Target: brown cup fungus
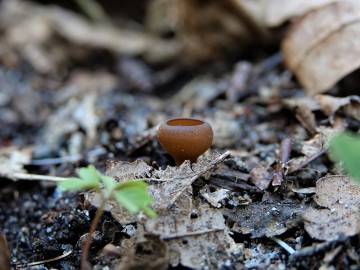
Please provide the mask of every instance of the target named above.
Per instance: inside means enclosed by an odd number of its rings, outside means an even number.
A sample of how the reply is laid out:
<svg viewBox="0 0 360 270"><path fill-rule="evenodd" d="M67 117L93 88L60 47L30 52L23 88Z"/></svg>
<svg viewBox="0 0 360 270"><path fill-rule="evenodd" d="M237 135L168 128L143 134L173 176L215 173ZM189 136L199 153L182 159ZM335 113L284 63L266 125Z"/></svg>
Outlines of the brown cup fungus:
<svg viewBox="0 0 360 270"><path fill-rule="evenodd" d="M185 160L189 160L193 163L195 163L200 155L210 148L213 140L213 131L211 125L205 121L191 118L173 118L161 124L158 130L158 140L166 152L168 152L175 160L177 166L181 165Z"/></svg>

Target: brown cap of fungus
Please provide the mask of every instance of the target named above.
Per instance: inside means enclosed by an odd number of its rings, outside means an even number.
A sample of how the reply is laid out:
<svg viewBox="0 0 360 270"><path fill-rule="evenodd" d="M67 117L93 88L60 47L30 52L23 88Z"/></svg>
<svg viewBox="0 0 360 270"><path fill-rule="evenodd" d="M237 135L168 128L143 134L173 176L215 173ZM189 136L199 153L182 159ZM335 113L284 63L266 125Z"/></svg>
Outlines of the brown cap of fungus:
<svg viewBox="0 0 360 270"><path fill-rule="evenodd" d="M158 130L158 140L166 152L168 152L175 160L177 166L181 165L185 160L189 160L194 163L196 162L198 157L211 147L213 139L213 131L211 125L205 121L191 118L173 118L161 124Z"/></svg>

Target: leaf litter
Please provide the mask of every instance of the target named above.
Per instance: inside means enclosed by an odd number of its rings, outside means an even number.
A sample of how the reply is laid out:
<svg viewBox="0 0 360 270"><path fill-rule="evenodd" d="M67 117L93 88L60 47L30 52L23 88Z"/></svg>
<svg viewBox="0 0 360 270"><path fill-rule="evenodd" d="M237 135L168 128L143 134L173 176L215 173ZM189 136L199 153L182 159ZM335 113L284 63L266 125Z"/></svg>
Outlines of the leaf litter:
<svg viewBox="0 0 360 270"><path fill-rule="evenodd" d="M192 183L200 176L206 173L227 157L228 153L223 154L213 153L208 156L200 158L196 164L190 164L187 160L180 167L168 167L164 170L156 170L140 160L131 163L108 161L106 175L112 176L120 182L129 179L141 179L152 183L148 188L149 193L154 199L153 208L157 214L157 219L148 219L141 215L129 220L129 214L116 204L111 204L110 211L115 219L123 224L137 221L143 226L142 241L146 241L148 236L156 236L164 241L168 251L168 255L164 260L174 267L180 264L195 269L201 269L205 266L219 269L231 256L232 252L241 252L241 247L237 245L231 237L229 229L225 226L225 220L220 210L212 208L210 204L199 199L193 198ZM90 202L97 205L99 198L95 196L87 196Z"/></svg>
<svg viewBox="0 0 360 270"><path fill-rule="evenodd" d="M158 213L157 219L149 219L143 214L133 215L111 200L94 235L91 258L94 268L105 267L112 269L162 269L187 267L193 269L309 269L358 266L359 260L356 238L358 234L358 187L346 176L337 176L340 167L333 164L326 154L330 138L346 129L358 132L359 108L356 76L344 76L358 67L353 50L339 50L354 43L357 27L356 9L345 9L358 6L355 1L253 1L151 1L144 22L125 16L117 27L87 20L81 14L70 12L64 8L14 0L1 2L0 85L0 119L5 126L0 133L2 186L0 196L0 221L2 232L9 244L15 264L59 258L45 267L78 269L81 250L94 211L102 199L91 191L79 195L60 192L42 178L35 178L32 172L52 175L73 176L76 168L92 163L120 182L130 179L149 182L148 191L154 199L153 209ZM173 167L173 161L159 146L156 140L157 125L166 119L180 115L207 119L213 126L215 137L213 149L224 153L209 152L193 164L186 162L179 167ZM283 54L265 55L256 51L259 46L278 45L283 40ZM254 50L248 58L234 58L229 65L223 59L245 50L250 45ZM10 174L21 172L30 181L15 183L9 182ZM159 7L170 11L164 16L155 16L155 12L162 12ZM324 18L332 19L331 23L322 32ZM307 40L312 33L313 43L293 42ZM21 158L4 154L8 150ZM346 88L348 83L353 83L354 90ZM281 65L284 58L290 70ZM198 63L212 63L199 68ZM342 20L333 20L335 14ZM301 88L296 79L306 88Z"/></svg>

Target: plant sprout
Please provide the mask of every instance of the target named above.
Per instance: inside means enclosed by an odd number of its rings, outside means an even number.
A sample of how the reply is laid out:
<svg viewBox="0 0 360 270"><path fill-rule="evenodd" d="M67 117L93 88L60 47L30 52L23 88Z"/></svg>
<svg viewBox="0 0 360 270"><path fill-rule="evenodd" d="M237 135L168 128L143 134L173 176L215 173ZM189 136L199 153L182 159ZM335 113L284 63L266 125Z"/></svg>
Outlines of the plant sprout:
<svg viewBox="0 0 360 270"><path fill-rule="evenodd" d="M87 260L88 255L92 240L92 236L100 220L100 218L104 210L105 205L108 200L113 199L130 212L134 214L138 213L142 211L149 217L152 218L156 217L156 213L149 207L153 200L151 196L148 194L147 189L148 184L142 181L128 181L120 183L116 182L114 178L100 174L92 164L85 168L80 168L78 172L79 178L73 177L59 183L58 186L63 190L68 190L75 191L93 189L100 194L102 199L100 205L97 209L96 213L91 225L87 239L84 246L81 262L81 269L89 269L89 264Z"/></svg>

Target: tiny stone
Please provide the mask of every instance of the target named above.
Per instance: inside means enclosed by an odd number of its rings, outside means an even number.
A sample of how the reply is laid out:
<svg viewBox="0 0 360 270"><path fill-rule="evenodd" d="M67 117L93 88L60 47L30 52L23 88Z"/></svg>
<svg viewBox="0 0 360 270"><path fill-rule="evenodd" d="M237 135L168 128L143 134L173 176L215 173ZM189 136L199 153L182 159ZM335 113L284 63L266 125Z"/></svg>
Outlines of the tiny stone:
<svg viewBox="0 0 360 270"><path fill-rule="evenodd" d="M302 236L297 237L295 240L298 244L299 243L302 241Z"/></svg>
<svg viewBox="0 0 360 270"><path fill-rule="evenodd" d="M102 250L102 254L110 258L119 258L121 257L121 253L120 248L112 244L107 244Z"/></svg>

